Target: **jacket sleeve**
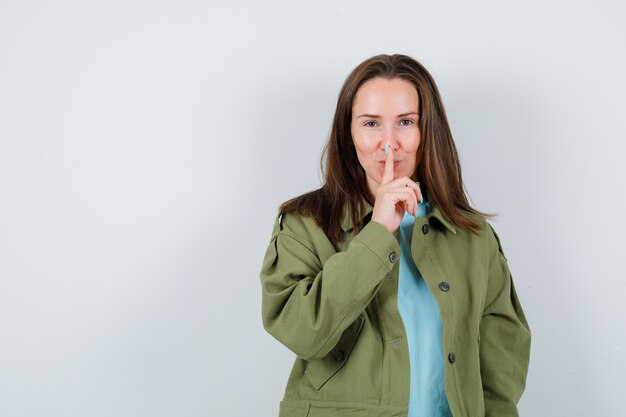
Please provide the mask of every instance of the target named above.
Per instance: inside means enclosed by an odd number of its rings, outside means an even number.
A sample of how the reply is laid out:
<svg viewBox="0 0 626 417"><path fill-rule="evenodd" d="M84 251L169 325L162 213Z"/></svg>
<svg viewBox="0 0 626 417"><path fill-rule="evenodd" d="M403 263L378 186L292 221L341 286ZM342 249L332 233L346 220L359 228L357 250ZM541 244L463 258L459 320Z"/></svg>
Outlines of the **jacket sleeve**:
<svg viewBox="0 0 626 417"><path fill-rule="evenodd" d="M299 357L306 360L318 359L327 355L339 341L342 333L356 320L376 294L385 277L392 269L400 253L400 247L396 237L381 224L370 220L352 240L345 251L335 253L322 264L299 216L290 212L276 218L271 238L264 257L260 274L262 293L262 319L265 330ZM395 252L396 256L390 260L390 252Z"/></svg>
<svg viewBox="0 0 626 417"><path fill-rule="evenodd" d="M525 388L526 380L529 364L531 332L514 287L512 276L498 236L491 224L487 223L491 229L489 237L490 258L488 283L483 313L480 325L479 337L480 349L480 362L486 417L518 417L517 404Z"/></svg>

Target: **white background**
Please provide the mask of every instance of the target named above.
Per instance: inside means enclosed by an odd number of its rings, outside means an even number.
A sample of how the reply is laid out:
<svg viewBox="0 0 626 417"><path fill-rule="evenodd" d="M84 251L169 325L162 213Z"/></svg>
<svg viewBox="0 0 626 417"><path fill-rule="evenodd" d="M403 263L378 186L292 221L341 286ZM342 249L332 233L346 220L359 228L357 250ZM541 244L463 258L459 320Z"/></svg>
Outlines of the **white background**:
<svg viewBox="0 0 626 417"><path fill-rule="evenodd" d="M0 6L0 417L275 416L295 356L262 329L259 271L279 203L320 186L319 160L343 80L358 63L377 53L405 53L419 60L429 69L441 91L460 156L468 195L476 209L501 213L493 224L500 236L534 338L527 387L519 405L521 416L619 416L623 411L626 299L624 198L625 163L625 5L617 1L441 1L385 2L319 0L314 2L106 1L1 1Z"/></svg>

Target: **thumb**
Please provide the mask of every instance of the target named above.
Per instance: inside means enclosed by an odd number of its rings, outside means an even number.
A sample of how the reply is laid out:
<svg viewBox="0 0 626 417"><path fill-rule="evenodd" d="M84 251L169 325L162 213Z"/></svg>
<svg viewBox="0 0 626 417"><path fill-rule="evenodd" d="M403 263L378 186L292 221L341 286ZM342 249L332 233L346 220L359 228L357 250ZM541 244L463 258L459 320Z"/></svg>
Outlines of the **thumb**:
<svg viewBox="0 0 626 417"><path fill-rule="evenodd" d="M394 160L393 149L387 143L386 147L388 150L387 157L385 161L385 165L383 175L381 180L381 184L385 184L392 181L394 178Z"/></svg>

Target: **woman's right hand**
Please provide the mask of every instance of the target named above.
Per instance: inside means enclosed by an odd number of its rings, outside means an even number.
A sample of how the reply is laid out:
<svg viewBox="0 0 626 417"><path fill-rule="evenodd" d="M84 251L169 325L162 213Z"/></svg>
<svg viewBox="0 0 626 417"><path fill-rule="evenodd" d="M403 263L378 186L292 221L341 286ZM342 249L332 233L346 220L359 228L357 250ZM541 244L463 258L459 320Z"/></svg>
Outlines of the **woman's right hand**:
<svg viewBox="0 0 626 417"><path fill-rule="evenodd" d="M393 148L389 147L382 179L375 198L375 202L371 221L375 221L382 224L392 233L398 228L406 211L416 216L418 202L422 200L422 195L419 186L410 178L405 176L400 178L394 179L394 169Z"/></svg>

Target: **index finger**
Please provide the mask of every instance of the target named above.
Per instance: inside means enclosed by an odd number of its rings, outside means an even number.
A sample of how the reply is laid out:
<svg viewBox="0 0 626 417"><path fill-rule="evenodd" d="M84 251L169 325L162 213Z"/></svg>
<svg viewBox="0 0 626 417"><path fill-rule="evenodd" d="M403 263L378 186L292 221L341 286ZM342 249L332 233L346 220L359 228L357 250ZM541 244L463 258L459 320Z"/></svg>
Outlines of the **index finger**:
<svg viewBox="0 0 626 417"><path fill-rule="evenodd" d="M381 180L381 184L385 184L391 182L394 178L394 168L393 149L387 145L388 152L387 157L385 161L385 165L383 175Z"/></svg>

